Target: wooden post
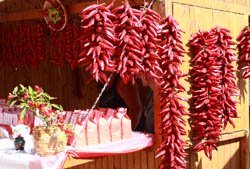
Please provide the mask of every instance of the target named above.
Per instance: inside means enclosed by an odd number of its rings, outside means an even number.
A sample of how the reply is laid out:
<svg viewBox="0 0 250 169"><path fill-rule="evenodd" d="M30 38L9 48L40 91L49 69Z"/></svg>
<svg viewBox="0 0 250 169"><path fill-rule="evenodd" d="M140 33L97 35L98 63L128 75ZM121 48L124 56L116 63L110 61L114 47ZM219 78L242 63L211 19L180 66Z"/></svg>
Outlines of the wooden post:
<svg viewBox="0 0 250 169"><path fill-rule="evenodd" d="M242 137L240 140L240 154L241 158L240 156L241 169L249 169L249 130L248 130L245 137Z"/></svg>

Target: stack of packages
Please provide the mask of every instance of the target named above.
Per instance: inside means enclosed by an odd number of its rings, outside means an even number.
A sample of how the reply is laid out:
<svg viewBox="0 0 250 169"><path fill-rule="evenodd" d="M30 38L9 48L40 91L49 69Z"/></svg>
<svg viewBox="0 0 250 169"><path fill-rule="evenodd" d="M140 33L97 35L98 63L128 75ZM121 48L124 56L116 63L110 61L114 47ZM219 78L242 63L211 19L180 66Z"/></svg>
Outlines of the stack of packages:
<svg viewBox="0 0 250 169"><path fill-rule="evenodd" d="M12 106L14 107L10 107L6 105L6 100L4 99L0 99L0 127L4 128L10 133L8 134L12 134L12 131L10 126L16 126L17 124L21 124L20 119L21 108L20 110L19 108ZM31 126L33 125L33 114L28 112L24 118L23 122L21 123L23 124Z"/></svg>
<svg viewBox="0 0 250 169"><path fill-rule="evenodd" d="M67 124L72 124L74 133L73 140L71 137L69 144L74 147L81 147L90 145L103 144L117 141L130 138L132 137L131 121L127 115L127 109L123 108L113 109L108 109L100 108L102 109L89 110L83 111L85 110L76 110L73 112L65 112L64 123Z"/></svg>

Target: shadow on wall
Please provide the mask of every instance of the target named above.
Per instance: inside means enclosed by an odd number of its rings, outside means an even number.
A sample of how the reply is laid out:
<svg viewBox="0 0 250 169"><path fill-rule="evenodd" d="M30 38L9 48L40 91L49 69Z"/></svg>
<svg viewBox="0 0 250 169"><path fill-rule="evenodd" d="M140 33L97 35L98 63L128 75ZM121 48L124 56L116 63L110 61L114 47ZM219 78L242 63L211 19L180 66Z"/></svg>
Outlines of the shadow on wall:
<svg viewBox="0 0 250 169"><path fill-rule="evenodd" d="M242 154L240 146L240 139L232 139L234 140L224 141L218 144L218 151L214 150L213 153L213 157L211 161L206 157L203 151L199 152L198 154L193 152L189 151L190 154L187 159L189 162L187 169L242 169L243 165L241 164L242 158L241 154Z"/></svg>

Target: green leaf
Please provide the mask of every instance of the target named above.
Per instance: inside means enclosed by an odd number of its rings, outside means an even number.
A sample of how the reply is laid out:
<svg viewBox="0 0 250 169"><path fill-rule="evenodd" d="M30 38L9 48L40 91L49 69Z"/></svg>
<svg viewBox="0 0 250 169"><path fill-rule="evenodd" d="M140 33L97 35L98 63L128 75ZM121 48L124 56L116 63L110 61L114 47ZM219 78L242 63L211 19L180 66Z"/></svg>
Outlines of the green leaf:
<svg viewBox="0 0 250 169"><path fill-rule="evenodd" d="M18 86L16 86L13 91L12 93L15 95L16 94L18 90Z"/></svg>
<svg viewBox="0 0 250 169"><path fill-rule="evenodd" d="M16 100L12 101L9 105L10 107L14 106L17 101L18 100Z"/></svg>
<svg viewBox="0 0 250 169"><path fill-rule="evenodd" d="M28 86L28 88L29 94L33 95L33 90L31 86Z"/></svg>
<svg viewBox="0 0 250 169"><path fill-rule="evenodd" d="M26 113L26 108L22 109L20 116L20 121L23 122L24 117Z"/></svg>
<svg viewBox="0 0 250 169"><path fill-rule="evenodd" d="M51 106L57 109L62 111L63 109L64 108L60 105L55 104L51 104Z"/></svg>
<svg viewBox="0 0 250 169"><path fill-rule="evenodd" d="M26 88L21 84L19 84L22 90L24 90Z"/></svg>

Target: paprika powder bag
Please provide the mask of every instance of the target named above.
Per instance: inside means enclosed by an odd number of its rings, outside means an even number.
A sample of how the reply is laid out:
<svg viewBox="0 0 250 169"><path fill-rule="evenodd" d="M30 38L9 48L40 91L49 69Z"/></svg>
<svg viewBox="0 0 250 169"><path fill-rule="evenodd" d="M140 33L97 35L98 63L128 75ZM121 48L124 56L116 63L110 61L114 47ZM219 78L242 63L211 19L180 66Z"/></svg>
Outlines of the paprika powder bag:
<svg viewBox="0 0 250 169"><path fill-rule="evenodd" d="M121 139L128 139L132 137L132 132L131 121L127 114L127 109L125 108L117 108L116 117L118 117L119 121L120 119L121 133Z"/></svg>
<svg viewBox="0 0 250 169"><path fill-rule="evenodd" d="M109 127L109 125L108 121L104 116L104 111L95 110L95 113L94 114L97 118L97 126L98 134L99 144L102 144L111 142Z"/></svg>

